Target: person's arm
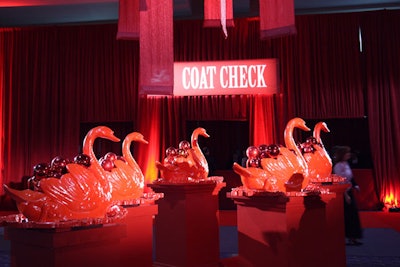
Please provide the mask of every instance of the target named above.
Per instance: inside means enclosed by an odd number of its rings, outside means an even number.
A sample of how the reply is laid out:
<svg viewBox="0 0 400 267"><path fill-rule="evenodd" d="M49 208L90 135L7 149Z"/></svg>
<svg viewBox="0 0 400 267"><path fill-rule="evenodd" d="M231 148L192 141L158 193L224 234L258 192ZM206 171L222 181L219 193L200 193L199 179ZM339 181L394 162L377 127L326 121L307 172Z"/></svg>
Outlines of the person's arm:
<svg viewBox="0 0 400 267"><path fill-rule="evenodd" d="M358 184L355 180L354 177L351 179L352 187L352 188L357 189L355 190L360 191L360 188Z"/></svg>

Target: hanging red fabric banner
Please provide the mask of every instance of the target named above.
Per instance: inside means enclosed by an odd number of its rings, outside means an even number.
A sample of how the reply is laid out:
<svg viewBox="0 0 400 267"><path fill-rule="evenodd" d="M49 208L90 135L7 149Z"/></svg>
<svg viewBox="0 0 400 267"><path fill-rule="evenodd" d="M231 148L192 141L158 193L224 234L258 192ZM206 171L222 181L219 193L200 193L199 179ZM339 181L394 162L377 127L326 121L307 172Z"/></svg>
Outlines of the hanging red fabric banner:
<svg viewBox="0 0 400 267"><path fill-rule="evenodd" d="M146 5L140 8L140 58L140 65L139 94L165 95L172 95L173 91L174 76L173 74L174 62L173 39L173 0L144 0Z"/></svg>
<svg viewBox="0 0 400 267"><path fill-rule="evenodd" d="M118 25L117 40L139 40L139 0L119 0L119 12Z"/></svg>
<svg viewBox="0 0 400 267"><path fill-rule="evenodd" d="M204 0L204 20L203 27L222 27L225 37L227 37L227 27L234 27L233 14L233 5L232 0Z"/></svg>
<svg viewBox="0 0 400 267"><path fill-rule="evenodd" d="M259 0L260 26L260 38L265 39L273 37L279 37L296 33L295 23L294 0L271 0L267 1L263 0Z"/></svg>

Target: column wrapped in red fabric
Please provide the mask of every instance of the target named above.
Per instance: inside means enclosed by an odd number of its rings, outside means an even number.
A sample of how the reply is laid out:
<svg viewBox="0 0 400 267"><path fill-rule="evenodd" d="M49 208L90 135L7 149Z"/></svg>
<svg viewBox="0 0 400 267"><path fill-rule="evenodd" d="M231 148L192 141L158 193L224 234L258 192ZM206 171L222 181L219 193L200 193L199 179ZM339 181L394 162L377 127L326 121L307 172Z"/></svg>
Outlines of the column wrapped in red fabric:
<svg viewBox="0 0 400 267"><path fill-rule="evenodd" d="M260 26L260 38L265 39L273 37L279 37L296 33L295 22L294 4L294 0L271 0L267 1L263 0L259 0Z"/></svg>
<svg viewBox="0 0 400 267"><path fill-rule="evenodd" d="M226 37L227 35L226 27L234 27L233 14L233 5L232 0L204 0L204 18L203 27L222 27L222 28Z"/></svg>
<svg viewBox="0 0 400 267"><path fill-rule="evenodd" d="M174 57L173 44L173 0L140 0L145 2L145 6L140 8L140 67L139 94L173 95L173 83L174 79L173 72Z"/></svg>
<svg viewBox="0 0 400 267"><path fill-rule="evenodd" d="M117 40L139 40L139 0L119 0L119 12L118 25Z"/></svg>

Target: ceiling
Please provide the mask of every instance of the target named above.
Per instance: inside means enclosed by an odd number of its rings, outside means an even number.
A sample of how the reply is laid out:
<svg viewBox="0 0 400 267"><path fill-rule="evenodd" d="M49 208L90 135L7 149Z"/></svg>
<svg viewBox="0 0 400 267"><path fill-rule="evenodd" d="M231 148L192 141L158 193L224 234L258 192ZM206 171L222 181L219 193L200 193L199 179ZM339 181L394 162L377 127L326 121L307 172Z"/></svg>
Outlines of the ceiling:
<svg viewBox="0 0 400 267"><path fill-rule="evenodd" d="M92 23L114 21L118 21L118 6L119 0L0 0L0 27L24 26L31 25ZM296 15L307 14L348 12L355 12L385 9L400 9L400 0L294 0ZM174 19L203 19L203 0L174 0ZM258 16L258 6L259 0L233 0L234 10L234 17L253 17Z"/></svg>

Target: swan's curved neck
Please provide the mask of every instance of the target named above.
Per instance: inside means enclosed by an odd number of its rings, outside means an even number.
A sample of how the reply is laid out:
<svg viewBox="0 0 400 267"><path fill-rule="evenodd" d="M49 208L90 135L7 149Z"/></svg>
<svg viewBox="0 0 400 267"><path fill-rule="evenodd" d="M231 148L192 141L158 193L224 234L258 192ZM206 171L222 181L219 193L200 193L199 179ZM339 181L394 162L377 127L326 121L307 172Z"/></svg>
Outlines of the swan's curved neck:
<svg viewBox="0 0 400 267"><path fill-rule="evenodd" d="M317 124L314 129L313 134L313 135L317 142L322 144L322 140L321 139L320 134L322 127L322 125L321 124Z"/></svg>
<svg viewBox="0 0 400 267"><path fill-rule="evenodd" d="M196 148L199 149L198 140L198 133L193 133L191 140L191 144L192 148Z"/></svg>
<svg viewBox="0 0 400 267"><path fill-rule="evenodd" d="M295 128L296 128L294 124L290 124L292 125L288 125L286 129L285 128L284 136L286 148L290 149L294 151L295 151L296 155L301 159L304 164L306 164L306 162L302 154L293 137L293 132Z"/></svg>
<svg viewBox="0 0 400 267"><path fill-rule="evenodd" d="M108 179L104 176L104 171L97 159L93 149L93 145L95 141L99 136L97 134L93 133L89 133L87 137L85 138L83 148L83 153L88 155L90 158L91 164L91 168L93 168L95 172L99 174L99 178L101 178L101 182L106 192L109 187L109 183Z"/></svg>
<svg viewBox="0 0 400 267"><path fill-rule="evenodd" d="M94 162L92 161L97 161L96 158L96 156L93 149L94 142L97 137L98 136L89 135L84 141L83 149L83 153L89 155L91 159L92 164Z"/></svg>
<svg viewBox="0 0 400 267"><path fill-rule="evenodd" d="M285 130L284 133L285 146L289 149L296 151L296 153L300 152L300 151L297 146L293 137L293 132L295 128L296 127L292 124L293 125L288 125Z"/></svg>
<svg viewBox="0 0 400 267"><path fill-rule="evenodd" d="M123 155L129 166L130 166L134 168L139 168L139 167L132 154L130 150L131 145L132 141L130 140L125 140L123 143Z"/></svg>

